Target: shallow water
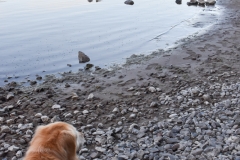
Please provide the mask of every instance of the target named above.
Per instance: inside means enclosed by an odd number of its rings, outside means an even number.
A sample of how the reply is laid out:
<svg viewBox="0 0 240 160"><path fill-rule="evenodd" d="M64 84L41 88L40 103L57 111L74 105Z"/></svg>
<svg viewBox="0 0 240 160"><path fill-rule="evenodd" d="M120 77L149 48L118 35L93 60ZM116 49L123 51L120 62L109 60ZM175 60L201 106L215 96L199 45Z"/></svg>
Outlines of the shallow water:
<svg viewBox="0 0 240 160"><path fill-rule="evenodd" d="M8 77L20 77L20 79L29 75L33 76L37 74L56 73L60 71L73 70L84 67L84 64L78 64L78 51L82 51L90 57L90 63L103 67L111 64L124 62L124 58L126 58L133 54L149 53L154 50L159 49L164 49L178 40L194 33L216 21L219 10L217 6L209 8L195 7L186 5L187 0L183 0L182 5L177 5L174 0L170 1L160 0L135 0L134 6L125 5L123 0L105 0L98 2L94 1L90 3L86 0L43 0L39 1L27 0L0 0L0 7L0 85ZM213 16L206 19L202 17L205 14ZM71 64L71 69L66 65Z"/></svg>

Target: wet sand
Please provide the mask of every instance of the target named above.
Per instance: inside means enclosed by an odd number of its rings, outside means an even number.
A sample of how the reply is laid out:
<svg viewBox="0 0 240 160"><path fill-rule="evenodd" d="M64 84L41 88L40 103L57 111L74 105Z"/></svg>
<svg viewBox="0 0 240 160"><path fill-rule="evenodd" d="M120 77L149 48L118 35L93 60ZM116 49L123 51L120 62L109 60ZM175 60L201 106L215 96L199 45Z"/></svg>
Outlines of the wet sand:
<svg viewBox="0 0 240 160"><path fill-rule="evenodd" d="M116 150L112 148L121 142L134 141L134 134L127 129L133 124L141 126L147 126L161 121L168 120L168 117L174 113L183 113L193 110L201 105L207 108L221 101L230 99L233 93L224 95L217 89L211 90L211 86L218 84L223 86L233 84L239 82L240 74L239 70L240 66L240 12L239 10L240 4L239 0L221 1L216 2L225 6L224 19L220 21L205 34L181 40L181 45L166 51L160 50L148 56L131 56L123 67L114 66L112 70L101 69L93 72L80 71L77 73L63 73L61 78L57 78L53 75L49 75L43 80L29 87L24 87L12 82L5 86L0 88L0 119L1 126L6 126L10 129L1 130L0 136L1 138L0 143L2 147L0 151L0 157L6 157L9 159L14 156L18 156L17 152L25 153L27 145L31 138L30 131L34 131L35 127L42 124L46 124L57 119L71 123L85 133L88 143L85 147L88 151L81 151L81 158L92 159L96 158L105 159L112 158L118 153L108 151L109 154L99 151L94 147L98 146L112 150ZM96 130L111 131L114 129L114 139L111 145L104 145L96 141ZM196 88L201 88L201 94L185 97L187 103L180 102L178 98L184 90ZM150 129L145 133L150 137L155 137L155 133ZM38 114L49 117L48 121L43 121ZM197 97L198 99L198 105L194 105L195 101L187 102ZM54 104L60 105L61 109L52 108ZM176 155L175 151L164 152L172 155ZM13 145L18 148L12 150L8 148ZM209 95L206 102L205 96L202 98L202 94ZM129 135L124 138L117 136L126 134ZM25 127L18 126L20 124L26 125ZM188 107L182 109L183 104ZM92 153L99 153L96 157ZM4 144L10 144L7 148ZM115 131L121 127L121 130ZM236 93L236 97L240 96Z"/></svg>

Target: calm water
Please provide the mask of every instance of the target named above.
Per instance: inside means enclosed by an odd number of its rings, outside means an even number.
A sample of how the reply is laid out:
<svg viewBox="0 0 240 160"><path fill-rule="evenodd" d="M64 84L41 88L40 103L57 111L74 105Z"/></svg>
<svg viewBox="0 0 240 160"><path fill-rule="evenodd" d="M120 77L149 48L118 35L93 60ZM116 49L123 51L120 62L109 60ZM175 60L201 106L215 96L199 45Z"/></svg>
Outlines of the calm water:
<svg viewBox="0 0 240 160"><path fill-rule="evenodd" d="M83 68L84 64L79 64L77 56L78 50L86 53L90 58L92 63L98 66L104 67L113 63L123 62L125 58L133 54L149 53L154 50L167 48L168 44L174 44L175 41L194 33L207 26L216 20L219 10L218 6L207 8L188 6L186 4L187 0L183 0L183 5L177 5L174 0L136 0L133 6L124 5L124 0L103 0L99 2L94 1L90 3L86 0L43 0L39 1L33 0L0 0L0 85L9 76L13 77L18 76L20 79L28 75L35 76L36 74L51 73L68 70L75 70ZM209 18L207 22L203 15L210 15L215 17L215 19ZM152 39L164 32L167 32L156 39ZM71 69L66 65L71 64Z"/></svg>

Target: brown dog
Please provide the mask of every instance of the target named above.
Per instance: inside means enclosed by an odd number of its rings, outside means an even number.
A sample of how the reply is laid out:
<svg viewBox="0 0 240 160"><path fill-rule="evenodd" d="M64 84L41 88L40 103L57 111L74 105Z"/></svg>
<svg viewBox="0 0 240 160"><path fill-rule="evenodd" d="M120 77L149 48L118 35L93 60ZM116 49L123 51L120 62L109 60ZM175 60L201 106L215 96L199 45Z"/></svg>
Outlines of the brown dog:
<svg viewBox="0 0 240 160"><path fill-rule="evenodd" d="M28 150L24 159L25 160L78 160L76 153L79 147L85 143L84 135L76 130L76 128L71 125L67 123L61 122L54 122L56 123L52 123L45 126L40 126L36 129L35 134L30 143L30 146Z"/></svg>

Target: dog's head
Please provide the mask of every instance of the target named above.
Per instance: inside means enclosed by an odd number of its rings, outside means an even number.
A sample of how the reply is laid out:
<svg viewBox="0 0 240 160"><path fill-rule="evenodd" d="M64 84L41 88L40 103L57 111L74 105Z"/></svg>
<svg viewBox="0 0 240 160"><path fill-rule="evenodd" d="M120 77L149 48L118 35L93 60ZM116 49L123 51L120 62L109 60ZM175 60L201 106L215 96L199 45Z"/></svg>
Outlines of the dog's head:
<svg viewBox="0 0 240 160"><path fill-rule="evenodd" d="M75 159L70 157L76 157L76 151L85 143L85 139L83 133L77 131L77 129L73 126L67 123L61 122L54 122L56 123L52 123L45 126L39 126L36 130L35 134L30 143L30 146L28 151L27 152L26 157L33 157L33 155L37 157L38 156L43 154L47 157L51 156L55 156L59 159L71 159Z"/></svg>

